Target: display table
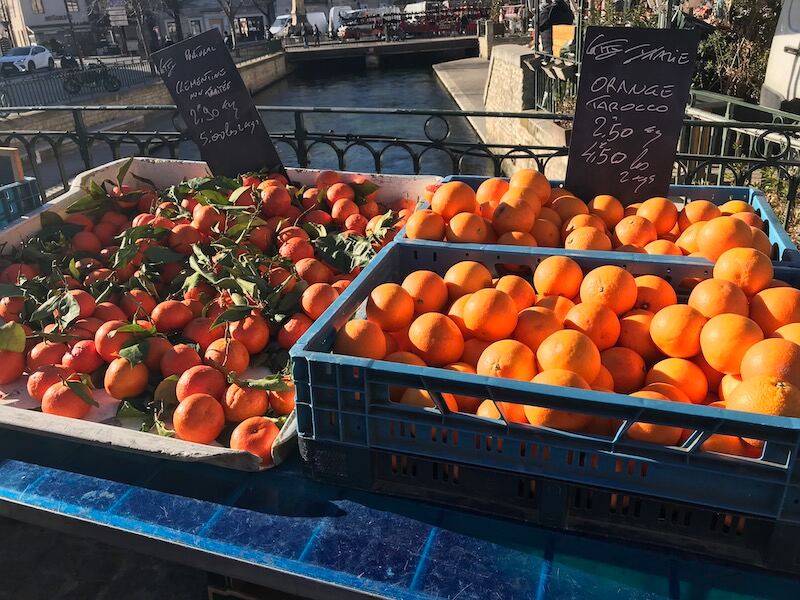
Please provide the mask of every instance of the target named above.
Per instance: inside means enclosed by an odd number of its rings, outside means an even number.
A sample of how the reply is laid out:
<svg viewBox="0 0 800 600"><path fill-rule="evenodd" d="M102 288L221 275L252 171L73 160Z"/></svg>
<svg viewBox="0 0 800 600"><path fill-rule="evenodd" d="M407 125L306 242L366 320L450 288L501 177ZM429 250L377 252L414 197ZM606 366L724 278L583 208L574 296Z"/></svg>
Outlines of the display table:
<svg viewBox="0 0 800 600"><path fill-rule="evenodd" d="M6 430L0 435L0 515L79 535L309 598L375 597L418 598L671 598L795 598L800 596L800 582L791 578L714 563L690 554L682 555L542 529L431 505L321 485L304 477L297 455L281 468L261 473L244 473L201 464L175 463Z"/></svg>

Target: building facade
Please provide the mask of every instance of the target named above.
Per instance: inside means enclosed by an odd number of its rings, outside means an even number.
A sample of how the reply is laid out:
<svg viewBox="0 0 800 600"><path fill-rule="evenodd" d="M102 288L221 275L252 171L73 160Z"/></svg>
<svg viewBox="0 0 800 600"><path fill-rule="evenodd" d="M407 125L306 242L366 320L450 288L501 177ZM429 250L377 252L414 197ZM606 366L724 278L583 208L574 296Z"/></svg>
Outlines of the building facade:
<svg viewBox="0 0 800 600"><path fill-rule="evenodd" d="M0 21L2 24L2 31L0 31L0 48L4 53L8 48L26 45L30 43L33 32L27 28L21 6L20 5L21 0L0 0Z"/></svg>
<svg viewBox="0 0 800 600"><path fill-rule="evenodd" d="M4 0L10 4L14 2L18 5L23 17L26 29L30 31L30 39L25 41L25 45L34 42L50 46L51 41L56 40L66 47L74 48L76 43L72 38L72 33L69 23L71 17L75 34L81 37L90 35L90 26L88 16L87 0Z"/></svg>
<svg viewBox="0 0 800 600"><path fill-rule="evenodd" d="M230 25L226 16L216 0L189 0L184 4L180 18L184 38L215 28L223 32L230 30ZM264 39L265 33L274 18L274 3L269 0L256 0L244 2L236 17L234 30L238 42ZM177 37L177 28L174 17L162 12L158 17L160 31L162 39L175 41Z"/></svg>

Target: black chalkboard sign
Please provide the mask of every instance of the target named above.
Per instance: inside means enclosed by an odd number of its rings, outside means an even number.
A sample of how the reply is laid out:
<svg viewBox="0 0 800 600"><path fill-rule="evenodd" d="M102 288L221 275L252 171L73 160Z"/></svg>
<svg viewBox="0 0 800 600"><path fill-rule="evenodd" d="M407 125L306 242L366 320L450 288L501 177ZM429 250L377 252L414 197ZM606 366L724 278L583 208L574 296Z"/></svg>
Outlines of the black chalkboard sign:
<svg viewBox="0 0 800 600"><path fill-rule="evenodd" d="M589 27L586 33L565 187L586 202L600 194L611 194L627 204L667 194L694 67L699 35L697 31L665 29Z"/></svg>
<svg viewBox="0 0 800 600"><path fill-rule="evenodd" d="M214 28L154 53L153 61L188 127L189 133L199 148L201 155L215 175L234 176L248 171L271 170L285 173L280 159L250 95L234 63L218 29Z"/></svg>

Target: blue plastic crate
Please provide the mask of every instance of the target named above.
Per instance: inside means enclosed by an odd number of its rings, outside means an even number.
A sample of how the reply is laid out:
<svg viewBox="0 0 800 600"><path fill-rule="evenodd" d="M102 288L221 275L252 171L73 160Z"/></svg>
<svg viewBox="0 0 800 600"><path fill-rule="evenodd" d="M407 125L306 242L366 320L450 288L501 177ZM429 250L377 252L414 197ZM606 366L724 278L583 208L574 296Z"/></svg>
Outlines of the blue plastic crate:
<svg viewBox="0 0 800 600"><path fill-rule="evenodd" d="M0 187L0 228L5 227L22 216L29 213L42 205L42 201L39 191L36 179L31 177L25 177L23 181L1 186Z"/></svg>
<svg viewBox="0 0 800 600"><path fill-rule="evenodd" d="M763 192L755 188L748 187L673 185L669 192L669 197L674 200L685 202L698 199L704 199L720 205L730 200L744 200L753 207L757 215L761 217L765 224L765 232L773 246L773 250L776 262L784 266L800 268L800 253L771 207ZM461 181L476 189L488 177L480 176L456 175L445 177L441 182ZM616 253L603 253L595 251L581 251L582 255L603 255L610 256ZM703 259L687 257L683 259L701 264L709 264ZM663 257L651 254L653 261L660 262ZM560 186L564 182L552 181L552 186ZM562 249L551 249L554 254L560 254ZM404 238L404 231L397 237Z"/></svg>
<svg viewBox="0 0 800 600"><path fill-rule="evenodd" d="M292 349L301 452L313 477L356 487L433 500L553 526L667 544L763 566L800 572L800 477L797 454L800 443L800 420L734 412L710 407L663 402L615 394L569 389L330 354L336 331L360 308L371 290L383 282L400 282L410 272L425 268L443 274L454 263L472 259L488 265L517 264L533 268L553 251L542 248L471 247L406 241L392 243L359 276ZM527 403L618 419L627 423L641 421L681 427L696 432L679 448L636 442L624 436L625 425L613 436L571 433L450 412L440 397L443 392L515 403ZM656 274L676 284L688 277L709 278L711 267L671 256L657 262L647 255L612 253L598 257L564 250L586 270L606 264L620 265L635 275ZM713 433L755 438L767 441L760 459L740 458L700 451L700 445ZM438 409L415 408L389 401L389 385L429 390ZM800 285L800 272L778 266L775 276Z"/></svg>

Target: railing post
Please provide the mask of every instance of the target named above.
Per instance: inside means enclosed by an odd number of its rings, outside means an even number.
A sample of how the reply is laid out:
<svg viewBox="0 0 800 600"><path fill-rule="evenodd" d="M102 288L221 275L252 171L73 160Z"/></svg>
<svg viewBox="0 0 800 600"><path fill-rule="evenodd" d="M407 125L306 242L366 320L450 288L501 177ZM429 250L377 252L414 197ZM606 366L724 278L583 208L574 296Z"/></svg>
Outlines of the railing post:
<svg viewBox="0 0 800 600"><path fill-rule="evenodd" d="M790 178L787 194L787 202L783 225L785 230L788 230L790 226L795 208L795 204L798 191L798 187L800 175Z"/></svg>
<svg viewBox="0 0 800 600"><path fill-rule="evenodd" d="M91 158L89 148L89 140L86 129L80 109L76 109L72 111L75 125L75 129L78 140L78 145L80 154L85 166L87 169L91 168Z"/></svg>
<svg viewBox="0 0 800 600"><path fill-rule="evenodd" d="M294 133L297 146L297 157L299 166L304 168L308 167L308 155L306 142L307 134L304 124L304 119L303 115L299 110L294 112L295 129Z"/></svg>

